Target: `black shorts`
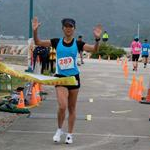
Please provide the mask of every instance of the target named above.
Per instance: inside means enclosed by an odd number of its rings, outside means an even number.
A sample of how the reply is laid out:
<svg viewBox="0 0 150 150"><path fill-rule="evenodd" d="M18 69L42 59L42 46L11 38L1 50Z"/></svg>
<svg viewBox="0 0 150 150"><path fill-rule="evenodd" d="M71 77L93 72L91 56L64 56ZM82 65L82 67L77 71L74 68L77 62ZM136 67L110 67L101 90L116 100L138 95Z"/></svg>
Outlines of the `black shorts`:
<svg viewBox="0 0 150 150"><path fill-rule="evenodd" d="M132 61L138 61L140 54L132 54Z"/></svg>
<svg viewBox="0 0 150 150"><path fill-rule="evenodd" d="M75 75L71 75L75 77L77 81L77 85L57 85L54 87L61 86L65 87L69 90L78 89L80 88L80 78L79 74ZM65 77L67 76L56 74L55 77L60 77L58 78Z"/></svg>
<svg viewBox="0 0 150 150"><path fill-rule="evenodd" d="M148 55L142 55L142 57L148 58Z"/></svg>
<svg viewBox="0 0 150 150"><path fill-rule="evenodd" d="M108 40L108 38L103 38L103 40L102 38L103 42L107 42Z"/></svg>

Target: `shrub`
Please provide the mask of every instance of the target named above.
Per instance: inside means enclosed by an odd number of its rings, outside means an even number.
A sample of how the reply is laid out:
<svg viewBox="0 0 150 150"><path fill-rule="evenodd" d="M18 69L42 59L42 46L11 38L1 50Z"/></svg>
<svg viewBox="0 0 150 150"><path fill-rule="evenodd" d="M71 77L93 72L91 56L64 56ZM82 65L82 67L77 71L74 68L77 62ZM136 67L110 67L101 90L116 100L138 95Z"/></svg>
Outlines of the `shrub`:
<svg viewBox="0 0 150 150"><path fill-rule="evenodd" d="M102 59L107 59L109 55L110 57L110 59L117 59L117 57L121 57L127 53L123 50L123 49L115 47L115 46L110 45L103 43L102 42L99 48L98 52L92 54L91 58L99 59L98 58L100 54Z"/></svg>

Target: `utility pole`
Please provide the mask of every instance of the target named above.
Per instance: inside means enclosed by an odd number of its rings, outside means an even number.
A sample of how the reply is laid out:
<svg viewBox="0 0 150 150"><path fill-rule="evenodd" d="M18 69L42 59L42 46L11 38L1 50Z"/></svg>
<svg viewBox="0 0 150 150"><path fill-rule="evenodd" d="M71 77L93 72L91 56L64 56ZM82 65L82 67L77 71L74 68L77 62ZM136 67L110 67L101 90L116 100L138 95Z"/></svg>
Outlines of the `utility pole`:
<svg viewBox="0 0 150 150"><path fill-rule="evenodd" d="M30 8L29 13L30 11L29 16L29 38L32 38L32 26L33 12L33 0L30 0Z"/></svg>
<svg viewBox="0 0 150 150"><path fill-rule="evenodd" d="M28 0L30 1L29 12L29 33L28 48L28 57L27 55L28 59L28 69L24 71L28 72L32 72L33 70L31 65L32 63L32 58L31 60L32 56L31 53L31 49L33 45L32 38L33 37L32 32L32 26L33 12L33 0Z"/></svg>
<svg viewBox="0 0 150 150"><path fill-rule="evenodd" d="M140 24L138 22L138 26L137 33L138 38L140 38Z"/></svg>

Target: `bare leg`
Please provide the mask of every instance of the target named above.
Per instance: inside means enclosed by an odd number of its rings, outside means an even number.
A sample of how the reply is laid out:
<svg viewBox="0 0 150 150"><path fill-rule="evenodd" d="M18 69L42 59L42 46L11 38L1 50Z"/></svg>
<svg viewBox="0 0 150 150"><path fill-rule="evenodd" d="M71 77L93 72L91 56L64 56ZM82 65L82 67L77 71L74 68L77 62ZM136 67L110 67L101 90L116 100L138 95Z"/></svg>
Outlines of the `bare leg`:
<svg viewBox="0 0 150 150"><path fill-rule="evenodd" d="M136 61L135 64L135 71L137 71L138 65L138 61Z"/></svg>
<svg viewBox="0 0 150 150"><path fill-rule="evenodd" d="M148 62L148 58L146 56L144 59L144 67L145 69Z"/></svg>
<svg viewBox="0 0 150 150"><path fill-rule="evenodd" d="M68 100L67 102L68 98L68 89L64 87L58 86L57 88L56 86L56 91L58 104L59 106L58 111L58 115L57 113L58 117L58 128L62 128L64 120L65 120L65 113L67 106Z"/></svg>
<svg viewBox="0 0 150 150"><path fill-rule="evenodd" d="M80 52L81 64L84 64L83 57L83 52L81 50Z"/></svg>
<svg viewBox="0 0 150 150"><path fill-rule="evenodd" d="M68 122L68 133L72 133L73 132L74 122L75 124L76 112L76 106L78 91L80 90L77 89L73 89L75 90L71 90L69 91L68 106L69 115Z"/></svg>
<svg viewBox="0 0 150 150"><path fill-rule="evenodd" d="M133 70L137 69L136 68L136 61L133 61Z"/></svg>

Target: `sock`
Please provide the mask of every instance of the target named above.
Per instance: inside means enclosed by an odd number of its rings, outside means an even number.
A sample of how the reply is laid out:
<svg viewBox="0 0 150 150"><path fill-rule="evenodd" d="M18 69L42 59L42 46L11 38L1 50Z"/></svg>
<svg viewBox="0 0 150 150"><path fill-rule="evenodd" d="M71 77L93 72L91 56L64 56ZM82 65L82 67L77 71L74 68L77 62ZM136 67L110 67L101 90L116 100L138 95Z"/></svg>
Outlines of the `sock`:
<svg viewBox="0 0 150 150"><path fill-rule="evenodd" d="M62 128L58 128L57 131L61 132L62 130Z"/></svg>
<svg viewBox="0 0 150 150"><path fill-rule="evenodd" d="M67 137L68 135L69 137L72 136L72 133L67 133Z"/></svg>

